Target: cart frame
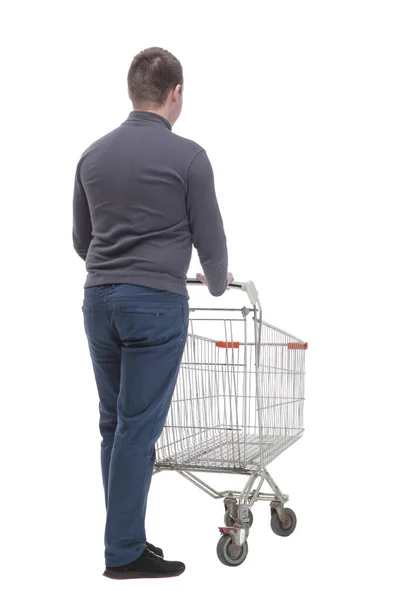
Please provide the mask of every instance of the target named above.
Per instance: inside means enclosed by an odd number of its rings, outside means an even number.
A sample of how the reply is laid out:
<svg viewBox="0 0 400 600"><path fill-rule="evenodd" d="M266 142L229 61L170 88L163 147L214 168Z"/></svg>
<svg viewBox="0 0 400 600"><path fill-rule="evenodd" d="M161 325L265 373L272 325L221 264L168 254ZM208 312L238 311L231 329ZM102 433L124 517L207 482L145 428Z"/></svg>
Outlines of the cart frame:
<svg viewBox="0 0 400 600"><path fill-rule="evenodd" d="M247 539L253 520L251 509L258 500L271 502L271 526L275 534L287 537L295 530L297 520L293 510L284 507L290 497L282 492L266 468L268 464L303 435L304 369L304 351L309 346L306 342L264 322L262 318L262 310L255 285L252 281L245 283L233 283L228 287L246 292L253 308L229 309L191 308L191 312L240 311L241 319L225 319L225 341L217 342L210 337L197 335L192 328L196 320L221 322L221 319L190 319L192 331L189 335L186 349L187 355L182 362L180 376L190 378L190 369L198 371L194 374L197 392L184 390L182 397L173 399L168 420L157 446L157 455L154 472L173 470L213 498L223 500L225 509L225 527L219 527L222 537L216 549L221 562L228 566L238 566L247 556ZM241 491L227 490L218 492L196 474L202 472L248 475L248 479ZM236 360L240 344L233 339L233 321L244 322L243 365ZM225 360L217 363L211 351L211 344L225 350ZM254 342L248 340L247 319L251 313L254 323ZM204 412L199 407L199 377L208 395L203 398ZM215 407L223 396L225 404L225 419L221 419ZM242 384L243 394L238 393L238 387L227 390L227 382L236 380ZM190 411L191 423L188 416L182 417L180 404ZM268 484L273 493L261 492L264 483ZM197 279L189 279L189 285L203 285ZM255 386L254 396L248 393L251 383ZM194 414L200 420L201 426L195 426ZM226 405L231 409L230 419L226 415ZM230 336L226 326L227 321L231 326ZM257 449L254 441L257 434L259 441ZM194 367L199 356L201 366ZM187 435L183 437L185 419ZM235 403L236 414L231 408ZM279 394L273 388L277 385ZM251 427L247 421L252 419Z"/></svg>

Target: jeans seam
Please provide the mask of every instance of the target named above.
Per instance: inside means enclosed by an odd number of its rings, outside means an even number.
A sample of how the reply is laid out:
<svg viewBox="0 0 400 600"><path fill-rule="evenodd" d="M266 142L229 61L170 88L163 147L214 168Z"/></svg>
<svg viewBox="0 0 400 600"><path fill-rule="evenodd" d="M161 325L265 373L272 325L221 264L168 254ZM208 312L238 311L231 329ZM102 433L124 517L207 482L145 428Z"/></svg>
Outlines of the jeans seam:
<svg viewBox="0 0 400 600"><path fill-rule="evenodd" d="M182 322L183 326L183 330L181 336L181 342L185 343L187 334L187 329L186 323L187 319L185 309L187 300L182 299L181 302Z"/></svg>
<svg viewBox="0 0 400 600"><path fill-rule="evenodd" d="M184 346L185 342L185 336L184 332L185 324L184 316L183 299L181 303L182 314L183 332L181 335L180 343L178 345L178 356L177 360L175 364L174 373L179 367L179 365L182 358L182 346ZM155 427L162 409L162 405L160 405L159 409L156 416L152 431L151 438L153 438L154 434Z"/></svg>

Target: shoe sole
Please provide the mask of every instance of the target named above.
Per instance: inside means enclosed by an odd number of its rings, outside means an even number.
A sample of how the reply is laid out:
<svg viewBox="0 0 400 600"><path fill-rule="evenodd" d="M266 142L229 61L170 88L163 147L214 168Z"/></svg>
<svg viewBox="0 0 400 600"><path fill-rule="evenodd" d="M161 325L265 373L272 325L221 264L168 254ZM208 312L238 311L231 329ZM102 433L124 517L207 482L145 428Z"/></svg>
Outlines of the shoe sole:
<svg viewBox="0 0 400 600"><path fill-rule="evenodd" d="M120 580L133 579L152 578L150 579L159 578L168 578L180 576L186 570L184 569L176 573L164 574L157 574L141 572L117 572L109 571L106 569L102 575L108 578Z"/></svg>

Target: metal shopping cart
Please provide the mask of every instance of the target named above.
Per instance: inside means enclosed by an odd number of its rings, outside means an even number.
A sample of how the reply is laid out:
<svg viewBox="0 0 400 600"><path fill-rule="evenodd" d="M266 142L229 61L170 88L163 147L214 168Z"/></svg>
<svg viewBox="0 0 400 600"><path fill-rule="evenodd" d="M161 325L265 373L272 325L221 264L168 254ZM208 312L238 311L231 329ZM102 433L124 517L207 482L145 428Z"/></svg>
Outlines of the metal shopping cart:
<svg viewBox="0 0 400 600"><path fill-rule="evenodd" d="M225 309L191 308L189 333L175 391L168 417L162 434L157 443L155 471L174 470L214 498L223 499L225 511L224 527L220 527L221 536L217 546L217 554L221 562L228 566L238 566L244 562L248 551L247 538L254 519L251 510L257 500L271 501L271 528L278 536L289 536L296 528L296 514L285 506L289 497L283 494L267 470L266 466L303 435L304 373L306 343L262 321L262 308L253 282L235 283L229 286L247 292L251 307ZM249 476L243 490L218 492L198 477L195 473L233 473ZM274 493L260 492L265 481ZM202 285L197 279L189 279L188 284Z"/></svg>

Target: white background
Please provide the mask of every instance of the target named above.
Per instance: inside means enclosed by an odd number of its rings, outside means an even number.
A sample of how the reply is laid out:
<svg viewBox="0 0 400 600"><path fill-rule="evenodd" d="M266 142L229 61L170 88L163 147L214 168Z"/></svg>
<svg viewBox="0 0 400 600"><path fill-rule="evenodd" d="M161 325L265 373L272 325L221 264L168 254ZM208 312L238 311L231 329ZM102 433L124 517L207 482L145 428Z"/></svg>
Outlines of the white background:
<svg viewBox="0 0 400 600"><path fill-rule="evenodd" d="M312 599L398 597L399 487L398 448L400 327L398 314L400 106L398 1L204 1L80 2L16 2L4 7L1 15L2 277L2 392L1 594L2 598L135 598L140 594L171 599L251 596ZM306 435L271 465L271 471L298 516L298 527L292 538L278 538L270 531L268 505L256 505L247 561L236 570L221 566L215 554L224 507L173 473L156 475L149 498L148 539L164 548L167 558L186 561L185 575L173 580L115 582L102 577L104 511L99 458L98 401L82 323L81 307L85 268L72 249L72 192L75 167L85 147L124 121L131 109L126 90L126 75L134 54L152 45L166 47L182 61L185 78L184 112L174 131L203 145L211 158L229 243L231 269L238 280L253 278L259 289L267 321L310 343L306 356ZM222 490L238 483L211 476L209 480Z"/></svg>

